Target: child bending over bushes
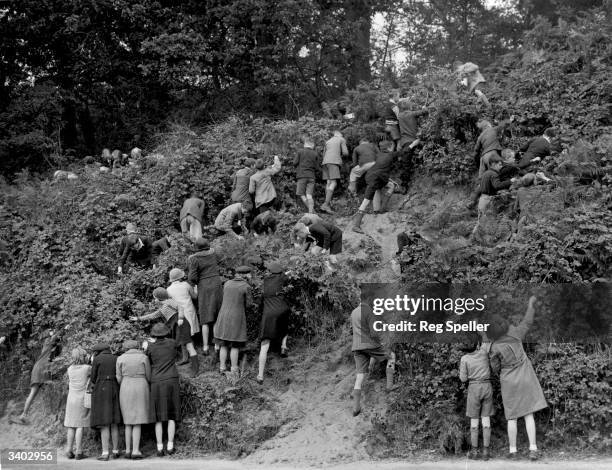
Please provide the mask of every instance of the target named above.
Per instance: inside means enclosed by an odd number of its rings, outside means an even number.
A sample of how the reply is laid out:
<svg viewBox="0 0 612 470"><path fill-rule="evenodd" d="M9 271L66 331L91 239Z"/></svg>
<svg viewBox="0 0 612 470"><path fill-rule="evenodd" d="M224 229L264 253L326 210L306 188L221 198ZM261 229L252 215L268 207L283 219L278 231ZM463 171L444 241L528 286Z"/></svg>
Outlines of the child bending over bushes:
<svg viewBox="0 0 612 470"><path fill-rule="evenodd" d="M547 404L541 387L532 365L523 348L522 342L533 322L535 310L536 297L532 296L529 300L527 311L523 319L518 326L510 325L507 320L497 314L493 316L490 323L489 335L493 341L490 352L490 361L492 370L500 375L501 392L505 416L508 422L507 426L509 442L509 458L514 460L517 456L517 419L524 417L529 443L529 458L534 461L538 458L535 421L533 415L536 411L546 408Z"/></svg>

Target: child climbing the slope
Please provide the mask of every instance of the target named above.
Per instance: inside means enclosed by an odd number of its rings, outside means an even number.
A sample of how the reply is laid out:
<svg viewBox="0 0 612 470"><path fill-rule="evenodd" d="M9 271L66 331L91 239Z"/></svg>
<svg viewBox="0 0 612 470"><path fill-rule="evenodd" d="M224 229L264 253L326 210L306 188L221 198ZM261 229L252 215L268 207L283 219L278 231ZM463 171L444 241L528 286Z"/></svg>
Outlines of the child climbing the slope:
<svg viewBox="0 0 612 470"><path fill-rule="evenodd" d="M459 377L462 383L468 382L468 389L466 409L466 416L470 418L470 431L471 449L468 453L468 458L473 459L478 458L479 420L482 422L483 442L482 459L488 460L490 456L489 449L491 433L490 422L490 416L494 414L493 391L490 381L491 372L489 361L490 342L484 334L480 345L478 334L474 333L469 336L470 341L461 349L466 353L461 357L459 369Z"/></svg>
<svg viewBox="0 0 612 470"><path fill-rule="evenodd" d="M523 348L522 342L533 323L534 318L536 297L531 295L525 316L518 326L510 325L506 319L498 315L494 315L490 322L489 335L493 341L490 351L490 357L491 369L500 375L501 392L505 416L508 422L507 427L509 442L509 459L516 459L518 455L517 450L517 419L524 417L529 443L529 459L538 460L538 451L536 443L536 431L534 413L548 407L541 387L532 365Z"/></svg>

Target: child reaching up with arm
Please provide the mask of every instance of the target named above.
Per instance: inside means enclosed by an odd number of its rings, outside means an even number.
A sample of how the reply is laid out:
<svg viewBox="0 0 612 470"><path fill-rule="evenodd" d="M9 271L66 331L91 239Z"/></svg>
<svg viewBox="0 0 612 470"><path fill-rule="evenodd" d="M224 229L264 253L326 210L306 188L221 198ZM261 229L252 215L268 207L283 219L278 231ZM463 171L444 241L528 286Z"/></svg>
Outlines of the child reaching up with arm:
<svg viewBox="0 0 612 470"><path fill-rule="evenodd" d="M524 317L518 326L510 325L502 316L494 315L490 322L489 335L493 340L490 353L490 360L492 369L500 374L501 393L508 430L509 446L509 458L514 460L517 456L517 419L524 417L529 443L529 456L530 460L536 460L538 456L536 441L536 430L534 416L535 412L548 407L541 387L532 365L524 350L522 343L534 319L536 297L532 296L529 300L528 308Z"/></svg>
<svg viewBox="0 0 612 470"><path fill-rule="evenodd" d="M470 418L470 427L471 449L468 454L468 458L476 459L478 455L479 419L482 423L483 433L483 449L482 454L483 460L488 460L490 456L489 449L491 433L490 422L490 416L494 414L493 397L493 390L490 382L491 372L489 364L489 352L491 344L484 333L481 341L476 333L469 336L469 342L460 349L466 353L461 357L459 369L459 377L462 383L468 383L468 390L466 410L466 416Z"/></svg>

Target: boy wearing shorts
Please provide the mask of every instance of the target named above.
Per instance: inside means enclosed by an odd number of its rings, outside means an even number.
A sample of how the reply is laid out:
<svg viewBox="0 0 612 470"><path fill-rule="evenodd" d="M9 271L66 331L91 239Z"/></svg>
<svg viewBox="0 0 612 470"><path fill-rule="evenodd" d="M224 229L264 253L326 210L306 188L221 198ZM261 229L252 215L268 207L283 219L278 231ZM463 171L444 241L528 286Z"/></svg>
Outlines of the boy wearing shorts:
<svg viewBox="0 0 612 470"><path fill-rule="evenodd" d="M304 148L299 150L295 157L293 162L296 167L297 185L296 193L307 207L308 213L314 213L314 201L313 196L315 181L315 172L318 165L319 156L314 149L314 143L307 139L304 142Z"/></svg>
<svg viewBox="0 0 612 470"><path fill-rule="evenodd" d="M335 188L337 187L338 182L341 178L340 171L343 161L343 157L349 156L346 141L340 131L334 131L333 136L325 143L325 150L322 163L322 168L323 178L326 182L326 191L325 202L321 206L322 211L332 214L331 202Z"/></svg>
<svg viewBox="0 0 612 470"><path fill-rule="evenodd" d="M353 416L359 415L361 411L361 388L366 374L372 369L375 364L388 360L386 369L387 377L387 388L392 387L393 376L395 369L395 354L384 349L370 326L373 315L371 307L367 304L363 302L351 312L351 318L353 337L352 349L354 356L356 371L356 378L353 393Z"/></svg>
<svg viewBox="0 0 612 470"><path fill-rule="evenodd" d="M483 433L483 450L482 454L483 460L488 460L490 456L489 449L491 433L490 422L490 416L494 414L493 395L492 386L490 382L491 372L489 360L489 353L491 344L484 335L480 345L479 336L475 333L470 336L470 342L461 349L466 353L460 358L459 377L462 383L469 382L466 409L466 416L470 418L470 429L471 449L468 454L468 458L476 459L478 455L479 419L482 423Z"/></svg>

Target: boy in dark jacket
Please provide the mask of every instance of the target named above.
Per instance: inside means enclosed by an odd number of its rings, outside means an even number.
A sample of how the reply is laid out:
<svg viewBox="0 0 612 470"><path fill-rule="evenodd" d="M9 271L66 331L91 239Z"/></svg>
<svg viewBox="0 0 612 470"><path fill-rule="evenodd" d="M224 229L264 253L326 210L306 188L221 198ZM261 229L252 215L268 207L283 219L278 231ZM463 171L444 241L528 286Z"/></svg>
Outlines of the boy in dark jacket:
<svg viewBox="0 0 612 470"><path fill-rule="evenodd" d="M386 209L386 205L392 193L394 186L387 188L393 168L395 157L390 151L393 145L390 141L380 142L379 146L383 152L378 157L375 164L372 166L366 175L366 181L367 185L363 200L355 217L353 227L353 231L359 233L363 233L361 226L362 220L369 205L373 200L374 209L375 213L383 213ZM385 188L384 193L380 192Z"/></svg>
<svg viewBox="0 0 612 470"><path fill-rule="evenodd" d="M299 150L294 158L293 164L296 166L297 188L296 192L306 206L309 213L314 213L314 205L313 192L314 192L316 169L319 164L319 156L314 149L314 143L307 138L304 142L304 148Z"/></svg>
<svg viewBox="0 0 612 470"><path fill-rule="evenodd" d="M544 158L551 154L551 144L552 140L556 135L554 128L547 128L542 136L537 137L531 140L521 148L522 154L518 165L521 170L525 171L534 163L540 162Z"/></svg>

